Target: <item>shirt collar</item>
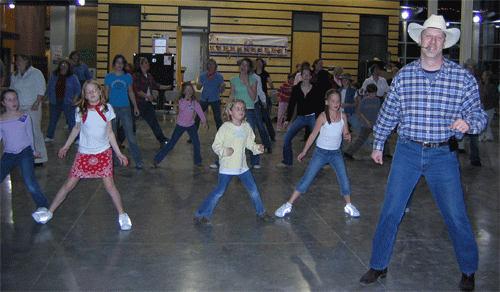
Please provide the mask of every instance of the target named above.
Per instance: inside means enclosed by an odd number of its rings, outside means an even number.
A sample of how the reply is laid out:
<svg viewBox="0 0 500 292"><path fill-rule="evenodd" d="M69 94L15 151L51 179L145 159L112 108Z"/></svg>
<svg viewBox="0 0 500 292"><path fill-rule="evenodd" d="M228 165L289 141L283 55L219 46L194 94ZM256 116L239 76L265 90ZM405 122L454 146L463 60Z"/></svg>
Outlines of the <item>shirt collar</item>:
<svg viewBox="0 0 500 292"><path fill-rule="evenodd" d="M443 57L443 62L439 70L437 71L447 74L449 74L451 69L451 61ZM424 70L422 66L421 65L420 59L419 59L415 61L415 71L418 72L423 72Z"/></svg>

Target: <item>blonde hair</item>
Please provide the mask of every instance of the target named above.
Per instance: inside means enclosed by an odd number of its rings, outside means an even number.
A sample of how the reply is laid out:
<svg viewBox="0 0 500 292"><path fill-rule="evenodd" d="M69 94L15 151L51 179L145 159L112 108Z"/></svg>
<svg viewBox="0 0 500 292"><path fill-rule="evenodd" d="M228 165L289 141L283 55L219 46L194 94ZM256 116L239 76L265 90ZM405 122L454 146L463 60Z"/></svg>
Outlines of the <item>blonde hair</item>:
<svg viewBox="0 0 500 292"><path fill-rule="evenodd" d="M343 67L341 66L336 66L333 71L332 74L333 76L337 77L341 75L342 75L343 69Z"/></svg>
<svg viewBox="0 0 500 292"><path fill-rule="evenodd" d="M93 80L87 80L82 87L81 99L78 103L79 112L81 116L83 116L87 115L89 106L90 105L88 101L85 97L85 89L87 85L92 84L96 85L98 88L100 92L100 102L103 108L102 112L106 112L109 110L108 109L107 105L108 101L105 96L101 86L97 81Z"/></svg>
<svg viewBox="0 0 500 292"><path fill-rule="evenodd" d="M336 89L332 88L327 91L325 95L325 101L329 101L328 100L331 95L336 95L340 98L338 99L341 100L341 93ZM328 124L331 124L332 122L330 118L329 111L329 106L331 105L325 103L325 109L324 113L325 113Z"/></svg>
<svg viewBox="0 0 500 292"><path fill-rule="evenodd" d="M242 121L246 121L246 113L247 109L246 108L246 104L244 100L240 99L235 99L232 101L228 102L224 110L223 117L224 122L231 121L231 117L230 112L234 106L235 104L239 103L243 104L245 111L245 115L242 120Z"/></svg>

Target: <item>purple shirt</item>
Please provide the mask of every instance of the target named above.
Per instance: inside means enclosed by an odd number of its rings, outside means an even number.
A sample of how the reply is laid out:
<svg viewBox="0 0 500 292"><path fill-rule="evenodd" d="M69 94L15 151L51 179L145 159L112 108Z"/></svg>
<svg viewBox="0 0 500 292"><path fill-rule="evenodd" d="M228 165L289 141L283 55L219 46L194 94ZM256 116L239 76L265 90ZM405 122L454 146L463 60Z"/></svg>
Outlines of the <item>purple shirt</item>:
<svg viewBox="0 0 500 292"><path fill-rule="evenodd" d="M34 153L35 151L34 144L31 118L28 114L24 114L20 117L15 119L0 121L0 140L3 139L5 148L4 153L17 154L30 145Z"/></svg>
<svg viewBox="0 0 500 292"><path fill-rule="evenodd" d="M199 103L196 101L187 101L186 99L182 98L179 101L179 112L177 120L177 124L180 126L185 127L189 127L193 125L194 123L194 113L195 111L203 122L206 122L206 118Z"/></svg>

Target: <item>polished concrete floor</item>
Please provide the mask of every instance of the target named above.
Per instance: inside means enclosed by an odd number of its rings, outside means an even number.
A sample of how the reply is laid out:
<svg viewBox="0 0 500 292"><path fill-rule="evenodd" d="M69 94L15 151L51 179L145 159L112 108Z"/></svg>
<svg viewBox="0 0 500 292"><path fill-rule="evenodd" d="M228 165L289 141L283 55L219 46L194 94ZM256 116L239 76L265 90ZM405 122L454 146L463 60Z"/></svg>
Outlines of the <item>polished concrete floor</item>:
<svg viewBox="0 0 500 292"><path fill-rule="evenodd" d="M424 178L417 184L411 209L400 226L387 277L370 286L361 286L358 281L368 269L373 235L384 196L385 185L390 168L390 161L379 167L373 163L365 146L355 155L356 161L345 161L353 192L352 199L362 215L357 220L342 213L344 204L333 168L322 169L308 191L297 200L292 213L272 224L256 220L255 213L245 188L237 178L233 179L212 216L213 228L195 226L192 219L198 208L217 183L218 172L208 167L216 158L210 147L216 130L211 117L209 132L199 129L205 168L194 168L192 148L186 133L157 169L137 170L133 162L127 167L115 167L115 182L123 198L123 204L133 223L132 231L120 231L117 221L117 213L100 179L81 181L46 225L36 224L30 215L36 208L16 168L1 186L1 290L34 291L347 291L457 291L461 274L445 226ZM476 291L499 291L499 199L498 118L494 119L495 142L479 142L483 167L471 166L466 155L460 155L464 193L468 212L479 248L479 269L476 275ZM279 132L274 147L274 153L261 155L262 169L252 171L262 195L265 207L271 213L286 201L307 167L312 151L302 164L296 162L292 168L279 169L274 166L281 161L284 132ZM55 156L69 134L60 120L54 142L48 143L49 162L36 169L36 177L50 202L68 176L77 148L73 146L66 158L60 159ZM141 119L138 123L138 141L145 163L151 161L159 146L145 122ZM176 117L169 115L161 124L166 135L171 135ZM300 134L294 141L294 155L298 155L304 144ZM395 134L390 139L394 148ZM123 152L130 158L128 147ZM44 132L48 123L44 120Z"/></svg>

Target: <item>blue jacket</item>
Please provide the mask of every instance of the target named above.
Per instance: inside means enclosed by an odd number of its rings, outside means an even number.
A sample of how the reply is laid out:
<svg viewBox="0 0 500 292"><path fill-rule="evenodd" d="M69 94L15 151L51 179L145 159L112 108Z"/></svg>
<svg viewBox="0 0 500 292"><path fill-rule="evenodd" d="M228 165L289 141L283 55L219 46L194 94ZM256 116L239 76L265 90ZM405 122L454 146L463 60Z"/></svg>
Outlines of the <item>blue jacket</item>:
<svg viewBox="0 0 500 292"><path fill-rule="evenodd" d="M79 96L81 93L81 87L77 77L74 74L66 78L66 88L64 98L64 104L71 104L75 96ZM50 104L56 104L56 95L55 88L58 77L53 75L50 78L45 94L50 97Z"/></svg>

